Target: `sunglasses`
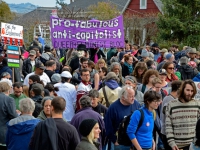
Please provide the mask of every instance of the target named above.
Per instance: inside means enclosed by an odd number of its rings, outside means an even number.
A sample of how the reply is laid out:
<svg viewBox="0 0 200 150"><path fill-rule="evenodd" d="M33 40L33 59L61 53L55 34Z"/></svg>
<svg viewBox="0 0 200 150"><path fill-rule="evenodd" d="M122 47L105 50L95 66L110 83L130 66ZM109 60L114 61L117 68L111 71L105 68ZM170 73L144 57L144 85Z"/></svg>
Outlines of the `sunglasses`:
<svg viewBox="0 0 200 150"><path fill-rule="evenodd" d="M167 69L174 70L174 68L173 68L169 68Z"/></svg>

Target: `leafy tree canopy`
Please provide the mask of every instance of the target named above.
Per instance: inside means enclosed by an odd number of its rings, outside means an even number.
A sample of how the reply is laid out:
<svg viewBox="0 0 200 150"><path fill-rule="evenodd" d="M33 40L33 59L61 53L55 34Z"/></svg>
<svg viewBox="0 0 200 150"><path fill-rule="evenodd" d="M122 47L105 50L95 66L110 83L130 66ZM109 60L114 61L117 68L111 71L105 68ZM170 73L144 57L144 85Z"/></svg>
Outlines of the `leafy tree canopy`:
<svg viewBox="0 0 200 150"><path fill-rule="evenodd" d="M118 11L117 6L109 2L98 2L98 4L96 5L91 5L87 8L89 9L87 10L90 15L91 18L94 18L100 20L109 20L114 18L119 15L119 9Z"/></svg>
<svg viewBox="0 0 200 150"><path fill-rule="evenodd" d="M14 18L15 17L15 13L12 13L7 3L3 1L0 1L0 22L8 22Z"/></svg>
<svg viewBox="0 0 200 150"><path fill-rule="evenodd" d="M186 44L190 46L195 47L199 46L200 42L200 0L161 0L163 4L163 15L160 15L157 23L159 30L159 38L163 40L178 41L178 42Z"/></svg>

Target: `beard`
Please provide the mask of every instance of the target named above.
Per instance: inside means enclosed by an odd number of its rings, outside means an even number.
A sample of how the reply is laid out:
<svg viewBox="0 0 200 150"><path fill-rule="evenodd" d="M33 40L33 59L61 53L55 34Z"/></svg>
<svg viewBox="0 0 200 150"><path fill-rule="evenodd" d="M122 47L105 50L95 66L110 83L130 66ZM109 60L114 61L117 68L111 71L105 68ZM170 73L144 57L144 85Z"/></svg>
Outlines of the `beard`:
<svg viewBox="0 0 200 150"><path fill-rule="evenodd" d="M187 102L191 101L192 100L192 96L190 95L185 95L184 93L184 101Z"/></svg>

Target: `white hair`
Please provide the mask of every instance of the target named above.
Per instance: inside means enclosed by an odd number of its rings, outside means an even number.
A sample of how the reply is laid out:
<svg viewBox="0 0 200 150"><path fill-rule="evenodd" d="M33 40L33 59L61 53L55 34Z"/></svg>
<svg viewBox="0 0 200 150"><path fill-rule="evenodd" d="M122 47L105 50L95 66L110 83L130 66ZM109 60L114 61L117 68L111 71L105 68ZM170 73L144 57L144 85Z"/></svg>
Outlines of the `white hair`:
<svg viewBox="0 0 200 150"><path fill-rule="evenodd" d="M164 54L164 58L166 58L166 55L170 53L166 52Z"/></svg>
<svg viewBox="0 0 200 150"><path fill-rule="evenodd" d="M33 100L29 98L23 98L25 99L21 99L19 102L19 108L22 113L33 113L35 109L35 104Z"/></svg>
<svg viewBox="0 0 200 150"><path fill-rule="evenodd" d="M124 85L126 86L123 86L119 94L119 98L122 99L123 96L125 99L127 99L128 95L128 90L132 89L134 91L133 87L129 85Z"/></svg>
<svg viewBox="0 0 200 150"><path fill-rule="evenodd" d="M12 83L11 80L4 78L2 78L0 82L0 83L4 82L8 83L9 86L12 87Z"/></svg>

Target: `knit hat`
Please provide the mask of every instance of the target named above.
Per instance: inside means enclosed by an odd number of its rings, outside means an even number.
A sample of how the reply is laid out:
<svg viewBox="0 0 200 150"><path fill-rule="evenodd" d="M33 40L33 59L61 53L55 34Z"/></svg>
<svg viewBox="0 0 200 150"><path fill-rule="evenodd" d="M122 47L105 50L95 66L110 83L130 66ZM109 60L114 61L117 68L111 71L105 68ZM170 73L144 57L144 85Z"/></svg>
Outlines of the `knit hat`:
<svg viewBox="0 0 200 150"><path fill-rule="evenodd" d="M147 50L143 49L141 55L141 57L149 57L149 54Z"/></svg>
<svg viewBox="0 0 200 150"><path fill-rule="evenodd" d="M44 50L46 52L50 52L51 48L49 45L45 45Z"/></svg>
<svg viewBox="0 0 200 150"><path fill-rule="evenodd" d="M187 57L181 57L180 60L179 60L181 65L184 64L188 64L188 60L189 61Z"/></svg>
<svg viewBox="0 0 200 150"><path fill-rule="evenodd" d="M61 82L61 78L60 74L56 73L52 75L51 78L52 82L56 82L57 83Z"/></svg>
<svg viewBox="0 0 200 150"><path fill-rule="evenodd" d="M154 47L158 47L158 45L159 44L155 43L151 46Z"/></svg>
<svg viewBox="0 0 200 150"><path fill-rule="evenodd" d="M79 127L79 131L82 136L87 137L89 135L96 123L98 123L96 120L92 119L86 119L82 121Z"/></svg>
<svg viewBox="0 0 200 150"><path fill-rule="evenodd" d="M148 52L149 54L149 58L152 60L154 60L154 54L152 52Z"/></svg>
<svg viewBox="0 0 200 150"><path fill-rule="evenodd" d="M168 53L166 56L166 59L168 60L174 55L172 53Z"/></svg>

